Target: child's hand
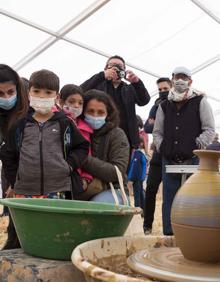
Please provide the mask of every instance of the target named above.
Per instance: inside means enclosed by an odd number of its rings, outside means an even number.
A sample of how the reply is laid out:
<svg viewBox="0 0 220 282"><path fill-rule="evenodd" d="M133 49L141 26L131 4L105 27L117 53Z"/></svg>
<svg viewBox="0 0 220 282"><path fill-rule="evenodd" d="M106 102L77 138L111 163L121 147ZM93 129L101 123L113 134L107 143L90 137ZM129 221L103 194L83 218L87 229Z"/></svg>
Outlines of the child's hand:
<svg viewBox="0 0 220 282"><path fill-rule="evenodd" d="M14 188L13 190L11 187L12 186L9 186L5 193L7 199L8 198L14 198L15 196Z"/></svg>
<svg viewBox="0 0 220 282"><path fill-rule="evenodd" d="M149 118L148 121L149 124L154 124L155 123L155 119L151 118Z"/></svg>
<svg viewBox="0 0 220 282"><path fill-rule="evenodd" d="M134 187L133 186L133 182L132 181L128 181L127 183L127 187L130 188Z"/></svg>
<svg viewBox="0 0 220 282"><path fill-rule="evenodd" d="M87 179L83 178L82 178L83 186L84 191L86 191L88 188L89 181L88 183Z"/></svg>
<svg viewBox="0 0 220 282"><path fill-rule="evenodd" d="M127 184L127 186L129 193L130 196L133 196L133 182L132 181L128 181Z"/></svg>

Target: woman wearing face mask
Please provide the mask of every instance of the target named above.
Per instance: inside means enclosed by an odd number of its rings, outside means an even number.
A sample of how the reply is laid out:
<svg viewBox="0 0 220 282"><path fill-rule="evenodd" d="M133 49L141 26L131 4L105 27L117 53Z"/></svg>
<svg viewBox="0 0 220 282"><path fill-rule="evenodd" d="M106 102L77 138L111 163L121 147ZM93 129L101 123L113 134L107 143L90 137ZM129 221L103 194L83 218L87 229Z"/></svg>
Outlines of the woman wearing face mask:
<svg viewBox="0 0 220 282"><path fill-rule="evenodd" d="M91 174L95 178L101 181L103 190L110 188L108 186L108 182L118 182L118 180L114 165L117 165L125 180L129 157L129 144L126 136L123 130L118 127L119 121L118 112L114 103L109 95L102 91L96 90L90 90L85 93L83 114L84 120L94 131L91 137L92 156L88 156L87 160L82 167Z"/></svg>
<svg viewBox="0 0 220 282"><path fill-rule="evenodd" d="M73 84L67 84L61 89L60 94L59 104L61 108L65 113L76 125L80 132L86 140L90 142L90 137L93 132L93 130L81 117L83 109L84 98L84 94L81 88ZM93 177L88 173L84 171L80 168L78 171L82 179L83 183L83 187L86 191L88 184L92 181ZM91 147L89 150L89 155L91 155Z"/></svg>
<svg viewBox="0 0 220 282"><path fill-rule="evenodd" d="M21 79L17 73L10 67L8 65L0 64L0 145L3 144L10 129L17 119L23 118L27 113L29 105L28 104L28 98L27 93ZM10 218L8 229L8 237L10 237L4 247L4 249L19 247L19 243L16 236L14 236L15 232L13 224ZM4 171L2 169L1 174L1 178L3 197L7 196L5 195L6 191L9 185L4 175ZM6 207L4 207L3 215L7 213Z"/></svg>
<svg viewBox="0 0 220 282"><path fill-rule="evenodd" d="M18 75L13 69L6 65L0 63L0 134L1 144L7 134L7 133L13 124L17 119L22 118L27 114L28 108L29 106L27 93L21 79Z"/></svg>

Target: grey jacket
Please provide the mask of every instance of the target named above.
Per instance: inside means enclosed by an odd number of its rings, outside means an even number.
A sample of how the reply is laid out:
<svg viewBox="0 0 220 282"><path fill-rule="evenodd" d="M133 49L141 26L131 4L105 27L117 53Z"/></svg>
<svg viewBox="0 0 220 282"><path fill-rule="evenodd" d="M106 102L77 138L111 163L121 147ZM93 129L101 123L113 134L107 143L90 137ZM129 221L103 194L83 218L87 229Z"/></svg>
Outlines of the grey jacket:
<svg viewBox="0 0 220 282"><path fill-rule="evenodd" d="M33 194L41 195L41 182L43 182L44 190L45 195L51 192L69 191L71 182L70 175L70 167L64 158L60 134L60 126L57 120L53 122L46 122L42 128L39 127L38 123L31 123L27 122L24 132L22 145L20 151L20 158L16 182L14 187L15 193L24 194ZM39 143L40 139L42 142L42 153ZM42 168L42 174L40 173Z"/></svg>
<svg viewBox="0 0 220 282"><path fill-rule="evenodd" d="M15 189L15 193L29 195L46 195L52 192L70 191L71 185L71 181L70 172L80 167L87 157L89 144L82 136L74 124L62 113L55 113L53 117L41 125L30 115L27 118L20 121L12 129L5 144L2 149L2 153L3 167L5 171L6 177L10 184Z"/></svg>

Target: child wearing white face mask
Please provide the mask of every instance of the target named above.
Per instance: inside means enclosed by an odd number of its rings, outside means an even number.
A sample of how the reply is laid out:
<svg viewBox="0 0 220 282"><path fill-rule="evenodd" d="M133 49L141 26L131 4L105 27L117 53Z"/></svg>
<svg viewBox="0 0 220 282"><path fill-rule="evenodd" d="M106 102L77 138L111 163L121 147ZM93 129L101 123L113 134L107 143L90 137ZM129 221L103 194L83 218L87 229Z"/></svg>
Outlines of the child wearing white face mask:
<svg viewBox="0 0 220 282"><path fill-rule="evenodd" d="M60 92L59 100L59 104L60 106L68 117L70 118L77 124L80 119L81 113L82 115L84 99L83 96L84 95L82 90L80 87L73 84L68 84L63 86Z"/></svg>
<svg viewBox="0 0 220 282"><path fill-rule="evenodd" d="M72 186L73 180L78 169L86 159L88 154L89 144L80 133L74 124L67 118L63 112L53 112L52 108L55 104L55 100L59 91L59 78L53 72L46 70L41 70L32 74L30 78L29 85L30 111L26 118L19 120L12 129L7 140L2 153L3 165L7 179L11 185L10 190L17 197L65 198L67 191L73 192Z"/></svg>
<svg viewBox="0 0 220 282"><path fill-rule="evenodd" d="M85 139L91 143L91 134L93 134L93 130L81 117L83 109L84 99L84 94L81 88L82 87L77 86L73 84L68 84L63 86L60 92L60 96L59 103L60 106L63 110L67 117L71 119L76 125L82 135ZM82 179L83 183L83 189L86 190L88 186L88 185L92 180L93 179L92 175L84 171L80 168L78 171ZM89 155L91 155L91 147L89 150Z"/></svg>

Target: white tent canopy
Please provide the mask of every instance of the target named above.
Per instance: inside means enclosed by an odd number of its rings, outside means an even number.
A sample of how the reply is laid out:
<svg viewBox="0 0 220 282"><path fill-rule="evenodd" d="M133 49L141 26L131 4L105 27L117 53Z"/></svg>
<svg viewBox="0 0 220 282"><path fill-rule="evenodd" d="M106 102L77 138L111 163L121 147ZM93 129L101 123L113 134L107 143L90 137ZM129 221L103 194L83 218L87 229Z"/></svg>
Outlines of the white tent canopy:
<svg viewBox="0 0 220 282"><path fill-rule="evenodd" d="M44 68L52 70L59 75L61 82L61 87L67 83L81 84L85 80L94 74L102 70L108 56L118 54L126 59L127 69L132 69L141 78L152 97L151 101L146 107L137 107L137 113L145 120L156 97L156 79L161 76L170 76L175 66L184 66L192 70L193 76L193 87L206 92L215 116L217 131L220 131L220 81L220 0L182 0L178 1L172 0L139 0L135 1L129 0L100 0L96 1L88 0L73 1L43 0L34 1L22 0L18 1L12 0L0 0L0 21L1 43L0 62L5 63L15 68L21 76L28 78L32 72Z"/></svg>

